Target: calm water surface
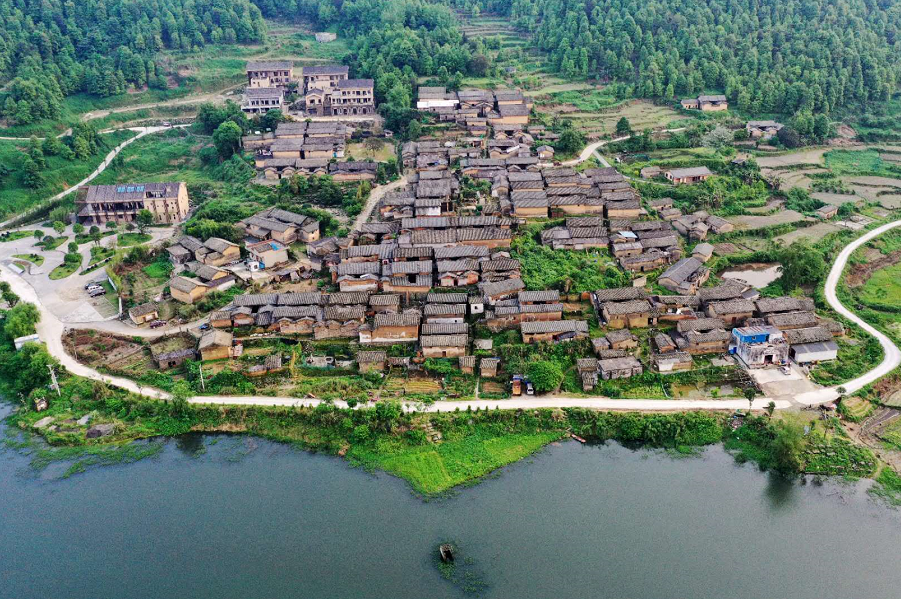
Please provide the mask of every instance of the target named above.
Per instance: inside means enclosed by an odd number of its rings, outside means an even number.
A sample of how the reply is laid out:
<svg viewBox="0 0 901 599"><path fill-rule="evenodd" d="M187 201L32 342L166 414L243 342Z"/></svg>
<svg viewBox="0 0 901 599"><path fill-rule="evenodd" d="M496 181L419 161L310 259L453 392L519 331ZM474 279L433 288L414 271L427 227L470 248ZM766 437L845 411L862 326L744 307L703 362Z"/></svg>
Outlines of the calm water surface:
<svg viewBox="0 0 901 599"><path fill-rule="evenodd" d="M24 457L8 450L0 453L0 590L2 598L301 598L438 598L463 596L463 591L440 578L431 557L439 541L454 539L473 557L488 586L486 597L734 598L898 598L901 594L901 516L870 501L861 485L791 485L735 462L719 448L711 448L698 458L678 459L646 451L633 452L619 446L589 447L573 442L553 445L533 458L503 470L499 476L442 500L426 502L412 495L404 481L352 468L338 458L309 454L247 437L193 437L167 442L161 456L129 465L97 468L61 481L56 467L35 476Z"/></svg>

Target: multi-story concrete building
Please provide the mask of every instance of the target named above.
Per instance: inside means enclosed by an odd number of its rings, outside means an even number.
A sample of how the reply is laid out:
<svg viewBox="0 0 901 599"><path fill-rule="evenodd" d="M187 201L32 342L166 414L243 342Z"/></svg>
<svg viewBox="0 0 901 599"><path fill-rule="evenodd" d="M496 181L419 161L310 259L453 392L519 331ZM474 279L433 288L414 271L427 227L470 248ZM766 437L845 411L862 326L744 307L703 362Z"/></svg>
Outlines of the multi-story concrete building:
<svg viewBox="0 0 901 599"><path fill-rule="evenodd" d="M154 222L170 224L182 221L187 217L189 206L187 187L183 181L182 182L100 185L90 186L80 191L76 200L76 214L77 222L89 225L101 225L110 221L118 223L130 223L136 221L137 214L145 208L153 214Z"/></svg>
<svg viewBox="0 0 901 599"><path fill-rule="evenodd" d="M290 61L249 61L246 66L246 71L249 87L254 88L279 87L287 86L293 79L293 63Z"/></svg>

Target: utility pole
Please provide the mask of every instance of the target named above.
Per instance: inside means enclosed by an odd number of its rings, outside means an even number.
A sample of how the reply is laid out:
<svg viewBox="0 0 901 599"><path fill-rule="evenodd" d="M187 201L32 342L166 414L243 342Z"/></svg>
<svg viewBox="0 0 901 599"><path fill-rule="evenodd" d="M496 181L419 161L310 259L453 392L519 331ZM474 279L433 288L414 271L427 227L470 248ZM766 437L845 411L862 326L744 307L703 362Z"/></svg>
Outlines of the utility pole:
<svg viewBox="0 0 901 599"><path fill-rule="evenodd" d="M52 383L51 387L57 391L59 397L61 397L61 393L60 389L55 373L53 366L48 364L48 368L50 372Z"/></svg>
<svg viewBox="0 0 901 599"><path fill-rule="evenodd" d="M202 390L205 391L205 386L202 369L202 364L200 364L199 367L200 378L202 387Z"/></svg>

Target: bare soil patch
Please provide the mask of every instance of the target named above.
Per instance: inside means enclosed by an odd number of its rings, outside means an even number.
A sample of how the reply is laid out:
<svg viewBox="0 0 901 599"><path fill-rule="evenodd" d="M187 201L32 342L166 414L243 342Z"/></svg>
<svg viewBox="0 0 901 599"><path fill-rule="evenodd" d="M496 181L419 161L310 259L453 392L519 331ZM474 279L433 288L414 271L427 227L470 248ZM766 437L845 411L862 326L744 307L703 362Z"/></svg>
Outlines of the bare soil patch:
<svg viewBox="0 0 901 599"><path fill-rule="evenodd" d="M802 228L780 236L776 238L788 245L802 238L807 238L813 242L818 241L830 233L837 231L841 228L833 223L824 222L808 227Z"/></svg>
<svg viewBox="0 0 901 599"><path fill-rule="evenodd" d="M736 227L746 229L756 229L775 225L798 222L806 219L805 215L793 210L786 210L770 215L742 215L728 218Z"/></svg>
<svg viewBox="0 0 901 599"><path fill-rule="evenodd" d="M864 263L851 265L845 279L849 287L854 288L864 285L873 273L878 270L897 264L901 259L901 250L885 255L879 254L879 258L869 259Z"/></svg>

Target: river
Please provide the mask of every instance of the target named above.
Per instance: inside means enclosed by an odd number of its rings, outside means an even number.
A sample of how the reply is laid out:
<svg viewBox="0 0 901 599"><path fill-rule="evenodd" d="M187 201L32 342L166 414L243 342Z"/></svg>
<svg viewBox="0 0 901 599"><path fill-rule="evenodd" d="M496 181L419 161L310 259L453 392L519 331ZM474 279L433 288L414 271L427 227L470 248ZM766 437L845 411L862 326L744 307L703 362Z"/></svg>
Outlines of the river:
<svg viewBox="0 0 901 599"><path fill-rule="evenodd" d="M422 501L402 480L353 468L343 461L247 437L194 436L165 442L159 456L131 464L100 467L61 480L62 465L34 473L23 455L9 449L0 453L0 586L4 599L55 597L76 598L301 598L448 598L464 596L464 589L441 578L431 556L438 542L454 539L471 559L486 586L485 597L741 598L898 598L901 585L901 516L869 500L861 484L799 485L772 478L750 465L739 466L720 448L709 448L698 457L675 458L660 452L632 451L617 445L585 446L572 442L556 444L482 483L439 500Z"/></svg>

